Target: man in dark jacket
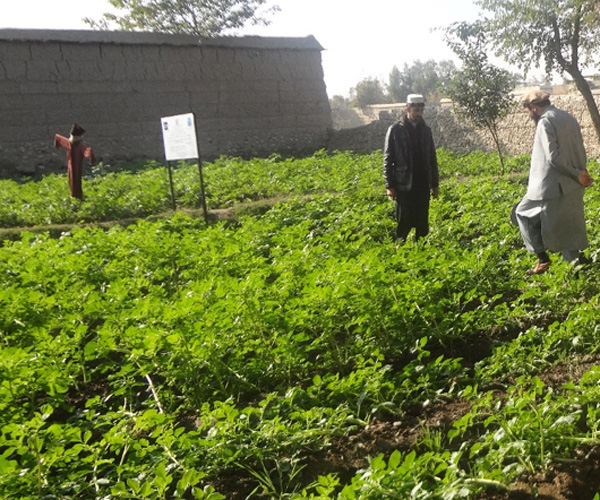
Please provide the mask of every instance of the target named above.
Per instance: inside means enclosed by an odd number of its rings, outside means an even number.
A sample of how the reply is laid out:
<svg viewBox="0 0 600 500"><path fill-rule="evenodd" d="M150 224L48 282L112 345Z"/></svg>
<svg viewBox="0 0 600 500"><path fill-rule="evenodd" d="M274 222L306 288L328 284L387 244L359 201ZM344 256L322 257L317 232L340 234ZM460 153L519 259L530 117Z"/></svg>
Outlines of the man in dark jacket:
<svg viewBox="0 0 600 500"><path fill-rule="evenodd" d="M411 94L407 96L406 112L400 120L389 128L386 135L383 156L383 173L387 195L396 201L396 216L397 224L395 235L397 241L404 242L414 226L416 239L426 236L429 231L429 204L430 196L437 198L439 194L439 176L436 152L431 130L423 121L424 101L423 95Z"/></svg>

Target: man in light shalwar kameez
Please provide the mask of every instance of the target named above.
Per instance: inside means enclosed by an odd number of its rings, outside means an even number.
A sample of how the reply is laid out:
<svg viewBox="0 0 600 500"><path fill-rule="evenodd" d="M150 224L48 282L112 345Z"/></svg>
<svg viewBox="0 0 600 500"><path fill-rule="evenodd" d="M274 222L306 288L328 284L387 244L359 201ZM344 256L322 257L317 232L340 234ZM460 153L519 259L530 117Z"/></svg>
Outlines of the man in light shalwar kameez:
<svg viewBox="0 0 600 500"><path fill-rule="evenodd" d="M589 246L587 238L583 199L585 187L591 186L593 180L586 168L587 159L580 127L575 118L568 113L551 105L549 95L542 91L537 90L527 93L520 101L536 124L536 129L532 152L527 193L517 206L515 212L516 219L527 250L536 254L538 261L532 271L533 274L542 274L549 269L551 262L548 252L561 252L564 260L573 264L584 263L586 259L582 251Z"/></svg>

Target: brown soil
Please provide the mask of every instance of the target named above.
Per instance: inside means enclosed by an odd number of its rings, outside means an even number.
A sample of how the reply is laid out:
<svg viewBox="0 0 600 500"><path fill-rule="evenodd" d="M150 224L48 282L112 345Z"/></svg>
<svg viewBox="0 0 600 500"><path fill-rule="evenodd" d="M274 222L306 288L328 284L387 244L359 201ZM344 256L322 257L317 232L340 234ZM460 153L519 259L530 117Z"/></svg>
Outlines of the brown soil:
<svg viewBox="0 0 600 500"><path fill-rule="evenodd" d="M486 491L475 497L476 500L593 500L596 494L600 492L600 447L596 447L589 450L576 450L573 463L557 463L550 466L547 471L534 475L524 476L504 492L498 492Z"/></svg>
<svg viewBox="0 0 600 500"><path fill-rule="evenodd" d="M319 450L307 453L302 463L304 467L299 480L302 484L309 484L320 475L335 474L343 485L349 483L358 470L368 466L368 458L381 454L387 457L395 450L406 451L413 449L426 432L441 431L444 435L454 422L470 411L470 405L466 400L448 399L413 406L406 411L402 420L394 421L374 420L365 428L349 436L335 439ZM475 500L592 500L600 490L600 446L577 450L568 462L551 464L546 471L533 475L523 475L505 491L487 490L475 496ZM539 376L547 385L558 388L568 381L576 381L593 366L600 364L600 355L589 355L568 363L560 363ZM256 480L246 471L238 469L212 483L216 489L231 500L244 500L257 486Z"/></svg>
<svg viewBox="0 0 600 500"><path fill-rule="evenodd" d="M312 482L320 475L335 474L343 484L349 483L358 470L368 465L368 458L381 454L388 456L395 450L406 451L412 449L426 431L447 431L453 423L470 410L469 402L461 400L439 400L428 404L416 405L406 411L402 420L396 421L373 420L367 427L352 435L334 440L318 450L307 453L302 463L304 467L298 479L303 485ZM487 490L472 498L476 500L591 500L600 492L600 446L577 450L569 462L555 463L539 474L522 476L505 491ZM213 481L213 486L229 500L244 500L255 491L259 492L257 480L247 471L240 467L225 472ZM568 364L560 363L540 375L540 379L548 386L558 389L566 382L576 381L593 366L600 364L600 354L583 357ZM212 210L208 215L208 222L233 221L242 212L258 212L266 210L273 204L273 199L249 203L235 209ZM470 365L488 355L490 350L489 339L486 338L459 349L466 365ZM47 231L58 234L71 229L73 225L58 225L35 228L20 228L0 229L0 240L13 238L23 231ZM117 224L126 226L135 223L137 219L114 222L87 224L107 228ZM202 210L182 210L192 216L203 218ZM172 211L152 218L172 217ZM260 470L260 465L255 464L254 470Z"/></svg>
<svg viewBox="0 0 600 500"><path fill-rule="evenodd" d="M0 241L18 239L23 232L44 233L48 232L53 237L58 237L62 234L71 230L75 227L98 227L106 229L116 226L126 227L137 223L141 219L152 221L171 218L177 212L184 213L194 218L205 219L210 224L221 222L236 222L241 215L254 215L266 212L276 204L289 199L284 196L255 200L237 204L233 207L209 210L205 216L203 209L197 208L179 208L175 211L169 210L162 213L144 217L125 218L113 221L81 223L56 224L35 226L0 228ZM309 195L303 198L310 199Z"/></svg>

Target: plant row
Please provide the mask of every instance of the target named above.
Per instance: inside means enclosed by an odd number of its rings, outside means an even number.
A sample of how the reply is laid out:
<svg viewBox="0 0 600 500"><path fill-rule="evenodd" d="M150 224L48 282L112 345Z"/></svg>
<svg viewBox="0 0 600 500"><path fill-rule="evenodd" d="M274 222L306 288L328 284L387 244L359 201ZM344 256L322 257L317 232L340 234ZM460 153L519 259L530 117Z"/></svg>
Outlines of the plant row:
<svg viewBox="0 0 600 500"><path fill-rule="evenodd" d="M154 161L128 168L102 164L86 172L83 179L84 201L69 196L66 174L52 174L39 179L24 178L0 180L0 192L3 202L0 208L0 228L37 226L112 221L131 218L141 218L170 211L172 207L193 209L202 206L202 194L198 165L181 163L172 168L173 194L167 167ZM347 152L321 152L304 159L286 158L276 155L262 159L223 158L201 166L205 188L204 197L209 210L231 207L237 204L275 197L354 191L361 188L375 189L384 196L380 168L374 168L381 159L379 154L357 155ZM462 157L445 150L439 150L441 169L448 177L498 172L498 159L491 155L475 153ZM526 161L526 156L508 161L508 171L519 172Z"/></svg>
<svg viewBox="0 0 600 500"><path fill-rule="evenodd" d="M541 381L548 367L597 352L598 280L593 272L580 272L557 260L550 274L532 278L526 273L532 264L508 215L524 190L524 173L501 179L483 171L475 175L469 160L440 152L443 178L441 198L432 202L431 233L427 241L394 247L392 206L375 183L381 173L377 155L334 155L335 161L353 164L332 182L332 192L317 181L293 194L312 194L311 198L288 198L258 217L244 216L234 223L210 225L181 213L159 222L141 221L124 229L75 228L58 238L29 232L0 250L0 496L24 498L221 498L235 494L263 498L462 498L484 487L502 488L522 472L542 469L551 461L597 441L597 369L592 367L579 378L555 387ZM337 474L309 474L310 458L376 421L403 422L409 410L430 400L466 399L472 408L447 431L426 428L412 450L374 454L367 466L347 481ZM277 160L271 167L292 186L291 172L314 181L331 157L320 154L311 160ZM600 201L592 190L585 199L591 221L600 212ZM590 239L597 248L598 229L590 225ZM263 172L264 160L255 160L257 172Z"/></svg>

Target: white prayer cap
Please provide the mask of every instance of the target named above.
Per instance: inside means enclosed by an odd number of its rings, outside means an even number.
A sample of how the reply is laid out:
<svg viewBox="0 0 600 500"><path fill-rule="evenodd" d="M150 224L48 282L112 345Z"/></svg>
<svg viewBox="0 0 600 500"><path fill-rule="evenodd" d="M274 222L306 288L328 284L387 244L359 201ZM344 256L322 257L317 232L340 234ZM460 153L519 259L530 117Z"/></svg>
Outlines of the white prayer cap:
<svg viewBox="0 0 600 500"><path fill-rule="evenodd" d="M424 99L423 95L419 94L408 94L406 103L409 104L424 104Z"/></svg>

